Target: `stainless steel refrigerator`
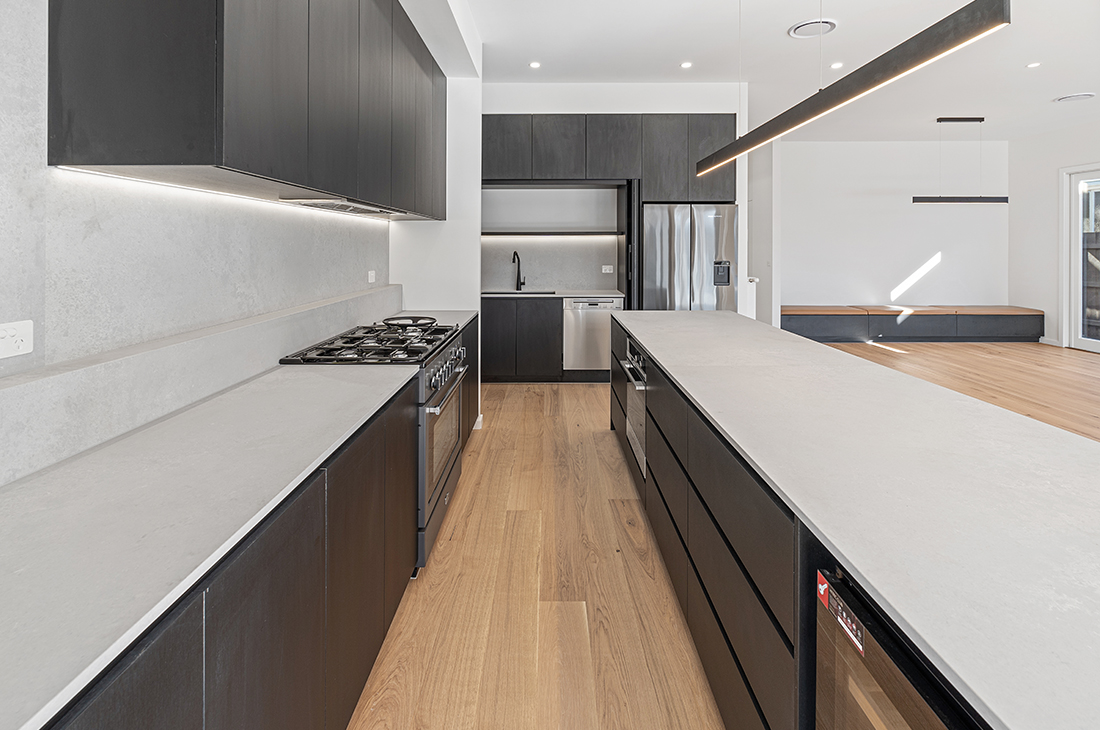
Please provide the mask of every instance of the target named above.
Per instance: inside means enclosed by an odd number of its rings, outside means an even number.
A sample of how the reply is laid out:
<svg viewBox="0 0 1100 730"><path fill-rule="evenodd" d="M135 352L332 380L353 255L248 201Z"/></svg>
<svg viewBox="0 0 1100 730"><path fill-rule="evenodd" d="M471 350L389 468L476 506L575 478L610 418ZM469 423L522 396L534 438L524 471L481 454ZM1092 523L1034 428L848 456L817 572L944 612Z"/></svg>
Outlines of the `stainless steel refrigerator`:
<svg viewBox="0 0 1100 730"><path fill-rule="evenodd" d="M641 310L736 310L737 270L737 205L687 204L645 204L643 208L643 239L640 253L641 289Z"/></svg>

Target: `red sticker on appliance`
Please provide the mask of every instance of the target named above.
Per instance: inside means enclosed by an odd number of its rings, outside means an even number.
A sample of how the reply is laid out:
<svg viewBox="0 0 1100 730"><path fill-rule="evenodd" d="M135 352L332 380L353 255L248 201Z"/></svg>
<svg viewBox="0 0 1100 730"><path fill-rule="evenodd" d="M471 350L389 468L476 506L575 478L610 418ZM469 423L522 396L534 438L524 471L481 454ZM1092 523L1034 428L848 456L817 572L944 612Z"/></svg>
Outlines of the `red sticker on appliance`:
<svg viewBox="0 0 1100 730"><path fill-rule="evenodd" d="M824 606L829 607L829 585L819 570L817 573L817 594Z"/></svg>

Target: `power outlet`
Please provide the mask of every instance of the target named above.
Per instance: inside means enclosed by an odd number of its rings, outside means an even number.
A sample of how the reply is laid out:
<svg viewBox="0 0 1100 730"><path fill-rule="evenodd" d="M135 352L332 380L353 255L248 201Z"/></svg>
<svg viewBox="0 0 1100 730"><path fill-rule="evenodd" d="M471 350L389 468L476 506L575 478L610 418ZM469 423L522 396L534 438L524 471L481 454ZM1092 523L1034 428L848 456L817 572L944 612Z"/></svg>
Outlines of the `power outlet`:
<svg viewBox="0 0 1100 730"><path fill-rule="evenodd" d="M614 265L602 265L602 273L607 274L614 274Z"/></svg>
<svg viewBox="0 0 1100 730"><path fill-rule="evenodd" d="M376 272L372 270L371 270L369 271L368 272L368 283L375 283L376 279Z"/></svg>
<svg viewBox="0 0 1100 730"><path fill-rule="evenodd" d="M33 349L33 321L28 320L0 325L0 359L32 353Z"/></svg>

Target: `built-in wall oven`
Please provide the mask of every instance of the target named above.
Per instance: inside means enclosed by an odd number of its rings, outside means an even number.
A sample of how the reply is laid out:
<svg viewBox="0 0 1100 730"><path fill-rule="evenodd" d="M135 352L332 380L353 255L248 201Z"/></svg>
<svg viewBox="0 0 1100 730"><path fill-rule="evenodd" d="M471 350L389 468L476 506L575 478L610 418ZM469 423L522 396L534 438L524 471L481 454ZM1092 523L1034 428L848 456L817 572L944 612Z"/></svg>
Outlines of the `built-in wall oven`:
<svg viewBox="0 0 1100 730"><path fill-rule="evenodd" d="M984 730L988 727L927 662L905 644L900 634L883 619L881 612L840 569L833 571L818 571L817 592L816 730Z"/></svg>

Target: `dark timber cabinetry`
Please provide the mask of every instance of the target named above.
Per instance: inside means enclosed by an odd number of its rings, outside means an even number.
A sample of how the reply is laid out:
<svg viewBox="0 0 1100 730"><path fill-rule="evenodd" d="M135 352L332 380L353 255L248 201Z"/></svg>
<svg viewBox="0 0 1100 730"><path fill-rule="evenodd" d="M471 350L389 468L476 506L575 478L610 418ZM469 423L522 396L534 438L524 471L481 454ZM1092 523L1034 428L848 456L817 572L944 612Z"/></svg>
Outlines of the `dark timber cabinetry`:
<svg viewBox="0 0 1100 730"><path fill-rule="evenodd" d="M410 383L268 516L100 679L51 728L69 730L317 730L346 728L417 560L417 381Z"/></svg>
<svg viewBox="0 0 1100 730"><path fill-rule="evenodd" d="M736 198L734 163L700 178L694 172L697 161L736 140L736 114L652 114L536 115L483 115L483 180L499 182L518 181L604 181L641 179L642 202L733 202Z"/></svg>
<svg viewBox="0 0 1100 730"><path fill-rule="evenodd" d="M155 3L115 0L96 3L50 0L48 164L81 167L137 178L269 199L338 197L382 206L397 216L445 218L446 79L397 0L167 0Z"/></svg>
<svg viewBox="0 0 1100 730"><path fill-rule="evenodd" d="M728 729L789 730L812 727L799 719L798 614L798 524L790 512L732 448L722 440L656 362L647 357L645 508L652 529L724 721ZM624 415L614 377L610 404L613 426L619 431ZM612 350L625 349L626 334L615 319L612 325ZM620 438L626 460L634 459L628 445Z"/></svg>
<svg viewBox="0 0 1100 730"><path fill-rule="evenodd" d="M553 382L562 380L563 315L562 299L555 297L518 297L514 298L484 297L482 301L483 336L482 377L485 382Z"/></svg>

